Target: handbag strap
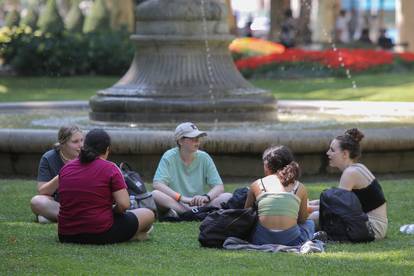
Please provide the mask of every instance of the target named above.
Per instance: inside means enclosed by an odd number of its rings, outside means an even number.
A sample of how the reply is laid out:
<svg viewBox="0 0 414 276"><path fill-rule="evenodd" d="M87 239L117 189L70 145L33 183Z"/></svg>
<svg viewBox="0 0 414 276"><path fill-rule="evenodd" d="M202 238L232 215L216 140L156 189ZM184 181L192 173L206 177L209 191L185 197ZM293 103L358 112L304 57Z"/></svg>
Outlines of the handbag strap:
<svg viewBox="0 0 414 276"><path fill-rule="evenodd" d="M296 194L299 188L299 182L297 181L295 181L295 186L293 188L293 194Z"/></svg>
<svg viewBox="0 0 414 276"><path fill-rule="evenodd" d="M130 166L127 162L121 162L119 166L119 167L121 170L127 172L125 171L130 171L132 170Z"/></svg>

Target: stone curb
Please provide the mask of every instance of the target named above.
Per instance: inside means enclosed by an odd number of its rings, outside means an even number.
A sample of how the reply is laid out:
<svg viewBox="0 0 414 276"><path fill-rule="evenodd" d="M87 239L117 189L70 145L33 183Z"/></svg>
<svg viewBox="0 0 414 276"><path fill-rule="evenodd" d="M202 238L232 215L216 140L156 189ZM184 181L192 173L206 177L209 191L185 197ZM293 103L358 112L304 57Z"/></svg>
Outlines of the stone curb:
<svg viewBox="0 0 414 276"><path fill-rule="evenodd" d="M226 154L261 154L265 148L271 145L287 145L296 153L319 153L327 150L330 141L336 136L341 134L343 130L313 130L277 131L261 130L257 131L241 130L219 130L215 131L209 131L202 148L213 154L217 153ZM112 151L116 154L136 154L161 153L175 145L171 131L145 130L107 130L113 140ZM41 153L50 148L56 141L57 130L19 129L0 129L0 152L22 152ZM414 128L393 128L391 129L361 129L366 134L361 146L364 152L382 152L393 151L414 150Z"/></svg>

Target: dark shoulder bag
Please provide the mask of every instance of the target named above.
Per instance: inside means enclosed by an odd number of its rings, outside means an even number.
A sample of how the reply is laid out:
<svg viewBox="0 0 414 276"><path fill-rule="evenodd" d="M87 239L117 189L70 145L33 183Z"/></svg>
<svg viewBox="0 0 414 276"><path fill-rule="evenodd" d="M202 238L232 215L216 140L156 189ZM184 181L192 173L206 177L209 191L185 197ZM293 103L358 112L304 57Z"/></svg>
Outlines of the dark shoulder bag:
<svg viewBox="0 0 414 276"><path fill-rule="evenodd" d="M368 242L374 240L374 234L369 222L368 217L363 211L359 200L353 192L337 188L331 188L322 192L320 196L320 211L319 220L321 229L327 233L330 240L344 242Z"/></svg>
<svg viewBox="0 0 414 276"><path fill-rule="evenodd" d="M222 208L225 209L240 209L244 208L246 199L247 199L247 195L249 190L249 188L245 187L241 188L238 188L235 190L234 191L231 198L224 204L222 204Z"/></svg>
<svg viewBox="0 0 414 276"><path fill-rule="evenodd" d="M135 198L137 205L132 206L136 204L131 204L131 208L146 208L150 209L155 212L157 212L157 208L153 198L151 192L148 192L142 179L138 172L132 170L129 164L125 162L122 162L119 167L124 177L129 195Z"/></svg>
<svg viewBox="0 0 414 276"><path fill-rule="evenodd" d="M245 240L249 239L253 228L255 226L257 219L257 213L256 208L246 208L242 209L220 209L209 214L202 222L199 228L200 230L199 239L200 245L205 247L222 248L225 240L229 237L236 237Z"/></svg>

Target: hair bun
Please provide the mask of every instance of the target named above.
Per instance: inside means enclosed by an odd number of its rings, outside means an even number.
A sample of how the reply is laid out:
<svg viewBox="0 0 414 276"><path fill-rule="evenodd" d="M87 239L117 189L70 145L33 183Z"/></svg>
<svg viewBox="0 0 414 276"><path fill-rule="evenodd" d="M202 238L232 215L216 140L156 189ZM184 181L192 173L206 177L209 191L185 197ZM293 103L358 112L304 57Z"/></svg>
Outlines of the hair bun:
<svg viewBox="0 0 414 276"><path fill-rule="evenodd" d="M348 129L345 133L345 135L350 136L351 139L358 143L364 138L364 134L356 128L351 128L353 129Z"/></svg>

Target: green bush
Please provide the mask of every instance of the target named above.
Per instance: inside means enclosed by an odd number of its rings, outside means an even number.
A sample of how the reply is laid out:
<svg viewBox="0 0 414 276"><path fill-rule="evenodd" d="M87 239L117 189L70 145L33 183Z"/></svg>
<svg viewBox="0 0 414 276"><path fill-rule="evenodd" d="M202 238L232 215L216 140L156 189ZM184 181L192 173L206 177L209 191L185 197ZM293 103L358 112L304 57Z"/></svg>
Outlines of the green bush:
<svg viewBox="0 0 414 276"><path fill-rule="evenodd" d="M59 33L63 31L64 27L64 25L61 17L58 12L57 7L56 0L48 0L46 6L41 14L37 23L38 28L43 32L55 33Z"/></svg>
<svg viewBox="0 0 414 276"><path fill-rule="evenodd" d="M14 26L18 26L20 19L20 15L18 11L14 9L13 9L6 15L5 22L5 26L10 27Z"/></svg>
<svg viewBox="0 0 414 276"><path fill-rule="evenodd" d="M0 58L3 59L4 64L9 65L20 75L47 75L51 76L72 75L92 74L113 75L122 75L128 68L132 60L134 52L134 45L129 39L129 34L125 31L101 33L91 33L87 34L64 32L58 34L44 33L37 31L33 32L30 28L16 27L12 28L4 28L0 30Z"/></svg>
<svg viewBox="0 0 414 276"><path fill-rule="evenodd" d="M91 10L90 14L86 17L85 22L83 28L83 32L85 33L102 31L106 31L110 29L110 14L108 10L104 0L95 0L91 9Z"/></svg>
<svg viewBox="0 0 414 276"><path fill-rule="evenodd" d="M38 15L33 5L30 5L28 9L26 15L20 19L20 25L23 26L28 26L32 28L32 29L36 29L36 25L38 20Z"/></svg>
<svg viewBox="0 0 414 276"><path fill-rule="evenodd" d="M70 9L64 21L65 24L65 28L69 31L74 32L81 32L82 30L83 25L84 21L84 17L79 7L79 0L74 0Z"/></svg>
<svg viewBox="0 0 414 276"><path fill-rule="evenodd" d="M135 50L134 44L129 39L129 33L125 29L115 32L111 31L104 33L99 32L93 33L89 33L84 35L88 43L88 59L90 67L90 73L93 73L107 75L119 75L125 72L131 63Z"/></svg>
<svg viewBox="0 0 414 276"><path fill-rule="evenodd" d="M48 75L55 76L82 73L82 57L78 56L83 53L80 49L81 41L77 41L76 37L72 35L57 34L53 35L37 32L33 33L30 29L16 28L10 32L10 41L7 43L2 43L0 50L0 54L3 59L5 64L9 64L18 74L25 75Z"/></svg>

